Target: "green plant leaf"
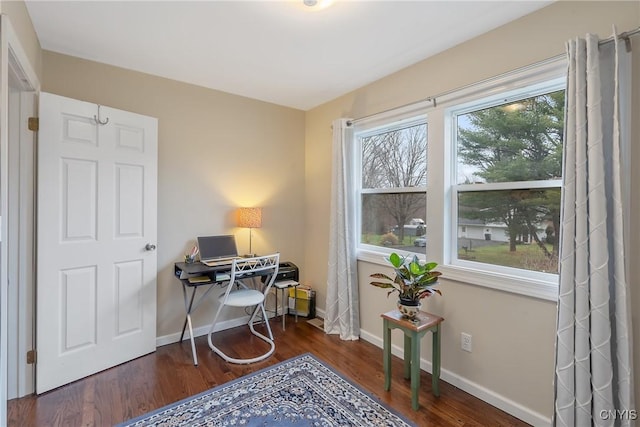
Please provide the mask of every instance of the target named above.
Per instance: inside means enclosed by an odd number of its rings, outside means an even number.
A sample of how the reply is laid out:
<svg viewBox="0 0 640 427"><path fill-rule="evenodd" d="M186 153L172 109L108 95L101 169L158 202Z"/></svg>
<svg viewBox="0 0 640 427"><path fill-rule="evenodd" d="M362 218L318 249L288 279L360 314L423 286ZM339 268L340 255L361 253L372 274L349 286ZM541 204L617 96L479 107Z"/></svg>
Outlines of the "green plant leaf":
<svg viewBox="0 0 640 427"><path fill-rule="evenodd" d="M410 271L412 275L417 276L423 273L424 273L424 269L418 262L412 261L409 265L409 271Z"/></svg>
<svg viewBox="0 0 640 427"><path fill-rule="evenodd" d="M430 262L425 265L425 269L428 271L432 270L439 265L435 262Z"/></svg>
<svg viewBox="0 0 640 427"><path fill-rule="evenodd" d="M396 268L399 268L403 263L404 259L394 252L389 256L389 260L392 265Z"/></svg>

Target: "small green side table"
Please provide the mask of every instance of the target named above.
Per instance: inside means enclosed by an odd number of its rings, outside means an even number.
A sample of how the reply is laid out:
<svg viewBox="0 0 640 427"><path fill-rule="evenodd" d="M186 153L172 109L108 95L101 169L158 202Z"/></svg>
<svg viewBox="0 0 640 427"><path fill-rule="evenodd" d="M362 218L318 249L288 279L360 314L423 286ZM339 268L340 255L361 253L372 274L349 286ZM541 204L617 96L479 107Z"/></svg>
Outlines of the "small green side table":
<svg viewBox="0 0 640 427"><path fill-rule="evenodd" d="M420 382L420 340L428 331L432 331L432 392L435 396L439 396L440 356L440 324L444 321L442 317L425 312L419 312L414 322L403 317L397 309L380 315L383 319L383 362L385 377L385 391L389 391L391 384L391 329L398 328L404 332L404 378L411 379L412 403L412 408L417 411L419 407L418 395Z"/></svg>

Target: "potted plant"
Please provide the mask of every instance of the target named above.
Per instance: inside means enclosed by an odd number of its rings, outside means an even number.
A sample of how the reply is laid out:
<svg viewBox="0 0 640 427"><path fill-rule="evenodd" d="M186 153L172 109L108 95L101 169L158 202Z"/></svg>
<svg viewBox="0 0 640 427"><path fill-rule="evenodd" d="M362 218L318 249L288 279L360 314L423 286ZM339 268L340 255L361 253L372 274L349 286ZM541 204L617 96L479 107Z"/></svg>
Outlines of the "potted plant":
<svg viewBox="0 0 640 427"><path fill-rule="evenodd" d="M403 316L413 320L421 307L421 300L435 293L442 295L441 291L433 287L438 284L438 279L441 273L434 270L438 263L432 262L422 263L415 254L412 258L401 256L394 252L389 256L388 260L394 269L395 275L394 279L383 273L375 273L369 276L375 279L383 279L386 281L372 281L370 284L377 287L387 289L392 289L388 292L387 297L396 291L398 294L398 308Z"/></svg>

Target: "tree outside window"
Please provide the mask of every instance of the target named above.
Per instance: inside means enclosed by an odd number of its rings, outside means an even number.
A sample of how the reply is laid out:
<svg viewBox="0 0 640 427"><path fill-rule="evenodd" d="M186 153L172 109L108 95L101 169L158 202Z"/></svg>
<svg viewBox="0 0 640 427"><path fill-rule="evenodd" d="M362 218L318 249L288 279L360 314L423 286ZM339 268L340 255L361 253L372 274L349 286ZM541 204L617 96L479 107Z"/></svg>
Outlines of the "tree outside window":
<svg viewBox="0 0 640 427"><path fill-rule="evenodd" d="M356 134L361 154L361 207L360 211L361 237L360 243L398 250L414 251L424 253L424 246L420 242L416 243L416 239L425 234L427 160L427 128L424 118L396 124L371 132Z"/></svg>
<svg viewBox="0 0 640 427"><path fill-rule="evenodd" d="M564 105L564 89L508 103L456 114L457 168L457 185L453 186L456 194L458 225L458 259L545 272L558 273L558 232L560 225L560 210Z"/></svg>

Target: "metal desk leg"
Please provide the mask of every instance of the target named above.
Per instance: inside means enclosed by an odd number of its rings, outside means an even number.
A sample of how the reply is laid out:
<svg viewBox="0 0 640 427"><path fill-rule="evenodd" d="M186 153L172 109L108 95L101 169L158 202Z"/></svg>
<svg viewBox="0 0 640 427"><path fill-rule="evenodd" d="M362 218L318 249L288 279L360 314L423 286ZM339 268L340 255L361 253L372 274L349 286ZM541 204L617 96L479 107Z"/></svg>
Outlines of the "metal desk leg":
<svg viewBox="0 0 640 427"><path fill-rule="evenodd" d="M275 291L275 314L274 318L278 316L278 291L279 289L282 301L280 305L281 305L282 311L282 328L284 331L286 327L285 322L286 308L285 301L286 303L285 293L288 289L288 287L286 288L282 288L274 287Z"/></svg>
<svg viewBox="0 0 640 427"><path fill-rule="evenodd" d="M194 305L194 300L198 287L194 285L190 299L187 294L187 287L183 282L183 294L186 312L186 316L181 335L180 342L182 342L186 328L188 327L194 365L197 366L198 364L195 342L193 334L191 315L214 287L211 283L208 288L198 299Z"/></svg>
<svg viewBox="0 0 640 427"><path fill-rule="evenodd" d="M299 286L299 284L294 286L293 285L294 291L294 303L295 321L297 324L298 319L297 300L297 286Z"/></svg>
<svg viewBox="0 0 640 427"><path fill-rule="evenodd" d="M288 288L283 288L281 289L282 309L282 324L283 332L285 329L285 316L286 312L285 307L285 290L288 290ZM277 315L277 300L276 302L276 317Z"/></svg>
<svg viewBox="0 0 640 427"><path fill-rule="evenodd" d="M182 342L184 337L185 329L186 331L187 324L190 319L190 315L192 308L195 295L195 292L196 288L194 288L189 302L187 307L186 298L186 288L183 284L183 290L185 301L185 306L187 314L183 326L179 342Z"/></svg>
<svg viewBox="0 0 640 427"><path fill-rule="evenodd" d="M187 325L189 329L189 334L193 360L195 366L198 366L197 356L193 334L191 315L193 304L194 298L196 293L197 287L194 287L192 292L191 297L188 302L186 287L183 283L183 293L185 304L186 316L181 335L180 342L182 342Z"/></svg>
<svg viewBox="0 0 640 427"><path fill-rule="evenodd" d="M383 319L383 366L385 378L385 383L384 387L385 391L389 391L391 384L391 330L388 319Z"/></svg>
<svg viewBox="0 0 640 427"><path fill-rule="evenodd" d="M188 314L187 317L188 326L189 330L190 340L193 358L194 364L196 367L198 364L197 355L195 345L195 341L193 335L192 323L190 314Z"/></svg>

